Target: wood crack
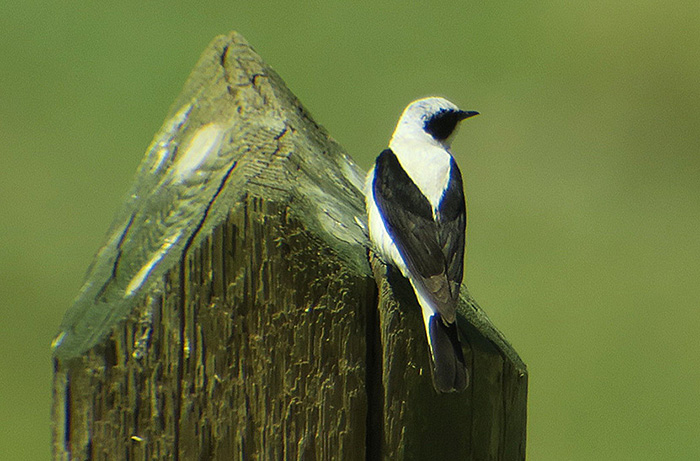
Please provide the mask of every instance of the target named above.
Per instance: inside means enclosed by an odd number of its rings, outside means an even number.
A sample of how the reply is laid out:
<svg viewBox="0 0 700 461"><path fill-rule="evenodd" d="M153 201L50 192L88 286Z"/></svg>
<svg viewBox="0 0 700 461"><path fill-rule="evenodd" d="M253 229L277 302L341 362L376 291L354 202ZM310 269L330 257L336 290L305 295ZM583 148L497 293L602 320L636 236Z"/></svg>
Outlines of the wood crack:
<svg viewBox="0 0 700 461"><path fill-rule="evenodd" d="M102 286L95 297L96 301L104 300L104 296L109 285L116 279L117 275L118 267L120 263L122 254L122 246L131 227L135 218L136 212L131 214L130 218L121 235L116 247L116 254L111 273L109 277Z"/></svg>

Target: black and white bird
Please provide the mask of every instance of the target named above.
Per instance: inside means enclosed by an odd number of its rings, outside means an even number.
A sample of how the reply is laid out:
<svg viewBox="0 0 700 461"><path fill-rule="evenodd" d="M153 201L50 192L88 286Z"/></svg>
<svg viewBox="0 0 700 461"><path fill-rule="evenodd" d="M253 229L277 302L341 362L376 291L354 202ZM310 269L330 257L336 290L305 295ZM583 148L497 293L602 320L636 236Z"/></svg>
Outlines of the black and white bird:
<svg viewBox="0 0 700 461"><path fill-rule="evenodd" d="M383 260L397 267L410 282L421 308L432 362L433 385L440 392L460 391L468 386L468 374L456 326L456 306L463 277L463 268L467 214L461 173L450 151L450 145L460 121L478 114L478 112L461 110L448 100L435 96L411 102L401 115L388 147L377 158L367 177L365 190L370 238Z"/></svg>

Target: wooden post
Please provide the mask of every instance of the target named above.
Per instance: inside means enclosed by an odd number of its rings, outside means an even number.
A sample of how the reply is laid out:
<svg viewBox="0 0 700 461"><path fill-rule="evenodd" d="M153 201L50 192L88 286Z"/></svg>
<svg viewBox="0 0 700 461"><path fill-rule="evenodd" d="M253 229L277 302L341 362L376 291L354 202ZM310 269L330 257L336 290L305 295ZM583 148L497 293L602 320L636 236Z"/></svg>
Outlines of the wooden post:
<svg viewBox="0 0 700 461"><path fill-rule="evenodd" d="M219 37L206 50L147 153L123 211L118 216L54 342L55 365L52 412L54 459L475 459L524 459L525 451L527 375L525 365L465 291L458 315L472 379L464 393L439 395L432 388L426 344L419 310L409 285L368 251L361 187L364 175L340 146L310 116L277 76L237 33Z"/></svg>

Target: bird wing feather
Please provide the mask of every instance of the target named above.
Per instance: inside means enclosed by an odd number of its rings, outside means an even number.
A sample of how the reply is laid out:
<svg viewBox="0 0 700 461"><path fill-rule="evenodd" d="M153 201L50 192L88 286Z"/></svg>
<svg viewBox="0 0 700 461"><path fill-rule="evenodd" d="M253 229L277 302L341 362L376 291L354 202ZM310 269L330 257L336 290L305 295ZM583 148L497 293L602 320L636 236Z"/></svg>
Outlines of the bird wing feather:
<svg viewBox="0 0 700 461"><path fill-rule="evenodd" d="M396 156L390 149L386 149L378 156L372 190L386 227L420 290L427 295L443 320L448 324L455 321L455 309L463 274L463 262L465 242L466 212L461 175L456 164L452 159L449 185L443 196L437 217L433 217L432 207L427 199L401 166Z"/></svg>

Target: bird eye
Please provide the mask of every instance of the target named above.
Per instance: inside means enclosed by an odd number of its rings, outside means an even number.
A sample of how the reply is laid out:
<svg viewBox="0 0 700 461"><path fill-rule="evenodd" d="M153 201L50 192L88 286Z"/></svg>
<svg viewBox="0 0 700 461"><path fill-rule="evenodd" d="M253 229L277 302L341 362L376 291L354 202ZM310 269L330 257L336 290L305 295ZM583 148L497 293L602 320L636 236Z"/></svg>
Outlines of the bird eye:
<svg viewBox="0 0 700 461"><path fill-rule="evenodd" d="M457 111L444 109L426 118L424 125L424 130L434 138L439 141L442 141L446 139L451 135L460 119L459 115Z"/></svg>

